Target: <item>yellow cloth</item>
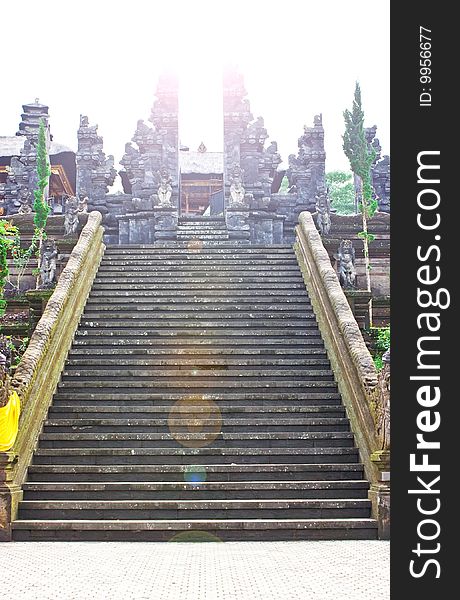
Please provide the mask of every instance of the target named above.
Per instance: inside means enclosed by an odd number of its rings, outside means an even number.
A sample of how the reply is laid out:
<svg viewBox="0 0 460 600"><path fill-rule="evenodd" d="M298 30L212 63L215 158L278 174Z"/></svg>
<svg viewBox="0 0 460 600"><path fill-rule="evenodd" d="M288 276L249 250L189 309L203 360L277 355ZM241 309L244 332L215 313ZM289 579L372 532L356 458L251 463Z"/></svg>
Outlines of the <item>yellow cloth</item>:
<svg viewBox="0 0 460 600"><path fill-rule="evenodd" d="M18 431L18 426L20 411L20 400L18 395L14 390L10 396L8 403L4 406L0 408L0 452L8 451L14 444Z"/></svg>

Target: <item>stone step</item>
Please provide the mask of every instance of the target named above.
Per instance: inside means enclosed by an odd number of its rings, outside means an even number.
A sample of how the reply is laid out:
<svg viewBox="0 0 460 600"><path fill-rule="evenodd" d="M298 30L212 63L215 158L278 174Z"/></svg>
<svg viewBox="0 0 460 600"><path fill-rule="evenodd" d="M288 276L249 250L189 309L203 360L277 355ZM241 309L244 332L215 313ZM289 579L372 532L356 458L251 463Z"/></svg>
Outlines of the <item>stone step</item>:
<svg viewBox="0 0 460 600"><path fill-rule="evenodd" d="M113 501L122 500L131 501L136 504L140 501L165 501L152 506L152 510L162 511L165 504L176 501L199 500L208 501L219 500L223 501L238 500L279 500L296 498L295 503L299 500L320 499L366 499L369 486L368 481L358 480L340 480L338 481L306 481L214 482L107 482L101 483L79 482L64 483L50 482L36 482L23 484L23 489L28 501L66 501L77 500L94 502L104 500Z"/></svg>
<svg viewBox="0 0 460 600"><path fill-rule="evenodd" d="M249 261L259 261L273 262L274 264L287 262L291 263L296 260L296 253L291 249L282 251L278 250L262 249L252 249L239 246L232 248L205 246L201 248L191 248L177 247L169 249L161 248L152 249L152 251L139 251L129 252L123 251L111 252L107 249L102 260L102 264L109 264L120 261L125 263L136 262L143 264L150 261L171 261L185 263L192 261L211 263L218 261L239 261L244 262Z"/></svg>
<svg viewBox="0 0 460 600"><path fill-rule="evenodd" d="M221 318L216 314L214 319L209 318L187 318L174 317L144 320L140 318L131 320L125 319L117 323L115 319L107 317L98 319L84 318L75 338L88 337L113 337L125 339L135 338L141 340L145 339L180 338L188 339L193 338L198 344L201 338L213 338L226 336L252 339L256 347L259 338L278 338L279 342L297 338L319 337L320 333L316 320L306 318L302 320L297 318L272 319L254 318L241 319Z"/></svg>
<svg viewBox="0 0 460 600"><path fill-rule="evenodd" d="M276 463L292 464L297 463L319 464L342 463L359 463L358 449L353 447L307 447L303 445L296 447L254 447L250 448L214 447L195 448L179 447L144 448L140 447L128 448L45 448L39 447L34 454L33 464L71 464L116 465L121 463L128 465L158 465L171 464L194 465L221 464L234 464L240 462L247 464L255 463L259 464Z"/></svg>
<svg viewBox="0 0 460 600"><path fill-rule="evenodd" d="M176 291L188 296L196 294L196 290L200 290L199 296L212 294L216 291L224 290L226 295L231 296L239 294L249 296L253 294L271 296L270 292L283 293L283 290L289 290L294 293L299 290L305 290L305 284L300 282L296 283L276 282L255 283L247 282L243 283L233 282L232 283L224 282L217 283L211 282L204 283L190 281L181 283L173 281L161 283L161 289L158 283L124 283L123 285L106 282L98 282L93 284L92 297L96 296L95 292L113 293L118 291L123 292L128 291L129 295L134 290L142 291L144 296L150 294L163 296L168 295L176 295Z"/></svg>
<svg viewBox="0 0 460 600"><path fill-rule="evenodd" d="M178 221L178 227L182 227L184 228L189 227L193 225L199 227L226 227L225 219L222 217L212 218L207 216L202 218L195 217L191 218L187 217L180 217Z"/></svg>
<svg viewBox="0 0 460 600"><path fill-rule="evenodd" d="M153 244L146 245L132 244L108 245L105 252L107 254L116 254L120 253L129 254L138 254L141 249L144 256L150 252L157 252L166 249L182 253L183 249L178 247L175 242L170 242L165 242L160 246ZM243 249L249 253L263 253L269 251L272 253L292 253L293 249L292 245L286 244L275 244L268 246L260 246L247 244L245 249ZM233 241L227 245L228 251L232 251L235 247ZM242 249L238 248L238 252L243 251Z"/></svg>
<svg viewBox="0 0 460 600"><path fill-rule="evenodd" d="M185 219L180 218L178 222L178 227L185 230L189 228L214 228L218 230L223 227L226 231L226 224L224 219L222 218L219 220L209 221L193 219Z"/></svg>
<svg viewBox="0 0 460 600"><path fill-rule="evenodd" d="M178 234L183 233L195 233L206 232L213 233L217 235L221 233L227 235L228 231L224 223L213 224L196 223L191 222L186 224L178 224L177 228L176 230Z"/></svg>
<svg viewBox="0 0 460 600"><path fill-rule="evenodd" d="M76 367L111 367L134 366L138 368L144 367L163 366L198 367L236 367L240 370L254 366L281 367L308 367L312 369L329 368L329 361L327 357L319 358L304 358L290 357L286 358L270 357L262 357L254 358L242 355L235 358L218 358L210 356L202 358L189 358L179 355L167 357L159 357L121 356L117 358L84 355L79 358L68 358L66 365L66 370Z"/></svg>
<svg viewBox="0 0 460 600"><path fill-rule="evenodd" d="M88 361L118 360L122 358L127 360L135 357L148 360L184 360L199 361L220 360L224 361L273 360L303 360L313 362L328 359L324 348L310 347L307 355L302 347L287 347L283 348L275 347L214 347L210 348L202 347L186 347L152 348L148 347L142 348L137 347L133 348L120 347L110 348L92 348L89 356L87 349L76 345L69 351L69 358L74 357L78 360L86 360L82 357L89 357ZM307 356L311 358L302 358Z"/></svg>
<svg viewBox="0 0 460 600"><path fill-rule="evenodd" d="M110 283L119 285L125 283L155 283L159 284L168 283L173 277L175 283L196 283L204 284L211 283L239 283L243 284L248 283L272 283L270 284L283 283L287 284L303 282L302 276L299 272L285 273L276 269L272 271L268 270L257 269L253 271L242 269L238 270L234 269L229 272L218 270L211 272L207 270L200 269L200 271L195 270L191 270L187 272L166 271L162 272L152 272L144 270L140 274L124 272L114 273L98 271L94 284L106 284Z"/></svg>
<svg viewBox="0 0 460 600"><path fill-rule="evenodd" d="M269 418L256 418L246 414L246 418L230 418L218 412L213 416L209 406L207 412L196 410L193 406L188 409L188 413L178 413L174 410L165 418L137 418L133 415L128 418L105 419L85 418L66 419L50 418L44 422L43 433L101 433L105 432L116 433L130 432L135 433L156 433L165 432L173 428L179 431L197 431L208 434L217 430L227 432L273 432L280 431L284 432L349 431L349 423L347 418L301 418L301 414L294 418L282 418L274 415Z"/></svg>
<svg viewBox="0 0 460 600"><path fill-rule="evenodd" d="M185 225L178 225L176 231L178 240L181 236L198 237L202 235L210 235L216 237L220 237L226 240L229 240L228 232L227 228L223 225L214 226L210 226L194 224L189 224Z"/></svg>
<svg viewBox="0 0 460 600"><path fill-rule="evenodd" d="M259 327L269 326L300 327L316 326L316 319L313 311L285 311L273 312L265 310L252 311L234 310L215 311L213 315L202 309L195 311L189 310L170 310L166 311L144 310L135 311L131 310L120 313L93 311L85 311L80 323L82 328L88 327L95 328L116 327L120 328L135 327L155 328L162 327L210 327L244 327L249 323Z"/></svg>
<svg viewBox="0 0 460 600"><path fill-rule="evenodd" d="M217 240L204 240L201 238L193 237L189 239L179 240L174 240L174 247L180 249L197 252L204 248L205 249L210 249L231 248L233 249L241 247L248 247L248 243L247 240L241 239L231 239L229 235L229 239ZM155 247L159 249L170 248L171 240L167 240L163 241L159 240L155 243ZM265 246L259 245L260 248Z"/></svg>
<svg viewBox="0 0 460 600"><path fill-rule="evenodd" d="M291 288L272 289L235 287L229 288L224 286L218 287L199 289L188 286L184 289L179 287L169 289L160 289L150 286L148 290L139 285L137 289L119 289L108 286L102 286L108 289L92 289L88 301L101 302L111 301L118 302L126 299L137 302L171 302L207 301L222 302L226 299L230 302L281 302L285 301L300 302L309 302L304 285Z"/></svg>
<svg viewBox="0 0 460 600"><path fill-rule="evenodd" d="M177 275L185 277L191 275L199 274L206 278L210 274L228 273L237 275L241 273L247 274L252 273L281 275L286 274L290 275L299 273L299 266L293 264L273 265L269 265L264 261L260 261L260 264L254 264L248 265L242 262L235 264L216 264L210 263L190 264L186 263L170 264L145 265L110 265L102 263L98 271L98 276L112 276L138 274L145 276L153 274L164 275Z"/></svg>
<svg viewBox="0 0 460 600"><path fill-rule="evenodd" d="M88 337L119 338L129 339L133 337L140 341L144 342L148 339L155 340L166 337L192 339L196 344L200 338L220 338L224 336L250 339L256 347L260 338L268 339L277 338L285 344L294 338L321 337L316 321L306 319L302 320L276 319L270 320L270 329L264 326L264 320L251 319L234 321L204 319L202 323L197 319L190 321L185 319L167 320L128 322L121 324L114 319L115 325L108 318L106 322L99 319L95 321L83 321L76 333L76 338Z"/></svg>
<svg viewBox="0 0 460 600"><path fill-rule="evenodd" d="M142 337L116 336L112 333L102 332L95 333L89 330L85 332L77 331L73 344L74 349L84 347L87 353L86 346L97 346L102 349L113 346L123 350L136 349L149 350L153 346L155 350L166 347L168 351L175 348L191 349L200 348L205 350L226 349L231 348L270 349L276 344L279 349L293 349L300 352L309 352L312 347L324 352L324 344L320 335L306 334L286 337L279 335L279 331L271 331L272 335L255 335L251 337L242 335L220 337L218 332L214 335L206 337L196 336L175 336L170 338L146 336L144 331Z"/></svg>
<svg viewBox="0 0 460 600"><path fill-rule="evenodd" d="M13 525L15 541L69 541L73 540L84 541L259 541L325 540L362 539L377 539L377 523L372 519L281 519L254 519L198 520L194 519L174 520L60 520L18 520Z"/></svg>
<svg viewBox="0 0 460 600"><path fill-rule="evenodd" d="M28 468L28 482L65 482L125 482L129 481L138 482L144 481L157 482L171 481L182 482L225 481L271 481L276 480L300 481L361 480L364 474L363 465L358 463L352 464L300 464L222 464L201 466L169 465L33 465Z"/></svg>
<svg viewBox="0 0 460 600"><path fill-rule="evenodd" d="M104 380L108 378L122 381L132 378L138 380L150 380L154 378L180 379L179 383L183 382L185 377L187 384L190 377L196 380L212 378L227 379L243 379L247 382L269 377L271 381L283 381L287 377L298 380L333 381L333 372L329 369L312 369L308 370L301 366L297 369L289 368L278 370L269 365L267 369L251 369L243 370L238 368L234 369L220 368L185 368L181 369L149 368L139 369L135 368L120 369L121 364L111 369L94 369L88 368L65 369L62 374L67 380L74 378L87 380L92 379Z"/></svg>
<svg viewBox="0 0 460 600"><path fill-rule="evenodd" d="M111 419L116 421L120 419L166 419L170 416L172 405L142 406L133 405L128 407L123 405L93 406L79 405L75 403L65 405L53 404L48 411L48 419ZM226 425L232 419L247 419L249 416L254 419L268 419L272 418L293 419L342 419L346 416L344 406L296 406L290 405L282 406L278 405L258 406L253 405L245 406L222 406L219 402L218 409ZM187 416L192 410L194 414L209 415L210 411L214 404L210 402L200 404L196 401L184 401L174 405L174 417Z"/></svg>
<svg viewBox="0 0 460 600"><path fill-rule="evenodd" d="M353 447L354 443L353 433L347 432L298 432L294 431L269 433L263 432L235 433L229 433L217 431L198 433L189 433L188 428L184 426L183 431L176 431L164 433L42 433L39 438L41 448L124 448L128 449L143 448L175 448L179 445L188 448L200 448L206 446L210 446L218 448L295 448L301 445L305 448Z"/></svg>
<svg viewBox="0 0 460 600"><path fill-rule="evenodd" d="M102 267L125 267L130 268L131 266L144 267L148 269L161 265L182 266L186 267L191 266L200 266L223 265L240 267L247 265L258 266L258 265L283 268L285 266L298 266L297 260L295 254L289 255L282 255L262 254L252 255L236 253L213 255L203 252L184 255L180 254L162 254L133 257L104 255L101 264Z"/></svg>
<svg viewBox="0 0 460 600"><path fill-rule="evenodd" d="M174 318L178 314L182 313L194 318L211 316L214 311L219 319L221 312L224 318L232 317L251 318L252 314L261 315L268 315L272 318L284 318L284 316L312 319L316 318L310 305L292 303L274 304L224 303L184 303L158 304L138 303L131 301L124 304L108 304L104 306L92 303L86 305L84 314L93 317L106 317L108 312L118 314L120 319L135 317L148 318L158 316L169 315Z"/></svg>
<svg viewBox="0 0 460 600"><path fill-rule="evenodd" d="M260 408L273 407L304 407L327 406L342 407L339 393L333 389L326 392L314 390L293 390L274 393L271 389L262 389L252 393L246 390L242 393L228 390L219 393L212 390L205 394L193 395L188 390L184 393L173 390L158 392L154 389L145 390L141 388L135 392L128 390L121 394L116 390L112 391L102 388L90 392L84 387L72 390L70 385L70 391L59 387L54 400L53 406L59 406L61 402L66 404L70 401L77 403L81 406L112 406L115 400L120 407L128 408L136 405L141 407L152 406L157 402L159 407L169 403L185 402L187 406L191 403L195 406L199 406L204 402L215 402L219 408L235 408L256 406Z"/></svg>
<svg viewBox="0 0 460 600"><path fill-rule="evenodd" d="M178 222L178 229L186 230L189 228L194 228L199 229L204 228L228 231L227 230L225 219L221 218L218 220L216 219L211 221L202 219L203 220L193 219L186 219L180 218Z"/></svg>
<svg viewBox="0 0 460 600"><path fill-rule="evenodd" d="M192 295L188 297L158 297L140 296L112 297L109 293L104 297L90 297L86 304L85 311L98 311L153 310L157 311L168 310L201 310L205 311L212 310L263 310L267 311L302 310L306 312L312 312L311 305L306 298L299 296L288 299L264 297L217 297Z"/></svg>
<svg viewBox="0 0 460 600"><path fill-rule="evenodd" d="M222 232L227 234L228 232L225 222L219 222L209 223L193 221L183 223L179 221L177 227L177 232L187 233L188 232L197 232L206 231L217 234Z"/></svg>
<svg viewBox="0 0 460 600"><path fill-rule="evenodd" d="M214 231L212 230L178 230L176 234L176 241L177 245L189 249L196 250L205 247L228 247L231 241L228 232L223 230ZM159 243L159 247L163 244Z"/></svg>
<svg viewBox="0 0 460 600"><path fill-rule="evenodd" d="M211 266L240 266L244 265L251 266L270 266L282 268L287 267L295 267L299 268L295 257L279 257L281 256L260 255L256 258L247 258L247 255L230 255L224 258L221 257L215 258L208 256L196 254L185 257L181 256L159 256L155 258L138 258L129 260L107 256L104 257L100 268L121 268L126 267L130 269L134 267L144 267L147 269L162 266L166 267L171 266L187 267L196 266L200 266L204 267Z"/></svg>
<svg viewBox="0 0 460 600"><path fill-rule="evenodd" d="M196 222L199 223L225 223L225 219L223 217L215 216L208 216L198 215L188 216L184 215L179 218L179 223L184 224Z"/></svg>
<svg viewBox="0 0 460 600"><path fill-rule="evenodd" d="M242 387L242 379L230 379L225 381L199 378L185 382L181 380L177 381L165 380L160 381L144 379L119 379L115 380L87 381L66 377L58 386L59 391L74 390L74 392L84 389L88 395L102 391L124 395L131 395L138 390L143 390L151 396L150 392L164 395L172 392L178 394L225 394L230 390L235 391ZM276 391L284 395L287 392L301 392L314 391L320 394L337 391L337 384L333 381L311 380L307 379L292 381L287 378L278 380L272 380L266 377L266 381L244 381L245 399L249 400L256 394L261 394L265 391Z"/></svg>
<svg viewBox="0 0 460 600"><path fill-rule="evenodd" d="M86 519L124 519L148 519L154 514L157 519L229 519L246 518L271 519L287 517L295 519L309 518L318 519L351 518L370 518L370 501L365 499L334 499L318 500L314 499L276 500L186 500L179 501L144 500L67 500L33 500L19 502L19 519Z"/></svg>

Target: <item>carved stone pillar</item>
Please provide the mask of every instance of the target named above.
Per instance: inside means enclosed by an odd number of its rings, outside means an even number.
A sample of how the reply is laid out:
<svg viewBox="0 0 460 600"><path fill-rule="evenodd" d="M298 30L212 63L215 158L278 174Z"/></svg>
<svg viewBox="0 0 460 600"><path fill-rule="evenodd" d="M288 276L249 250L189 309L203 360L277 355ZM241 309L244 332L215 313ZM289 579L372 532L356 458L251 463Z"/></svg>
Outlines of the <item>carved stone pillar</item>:
<svg viewBox="0 0 460 600"><path fill-rule="evenodd" d="M288 177L291 190L295 190L297 195L298 213L304 210L315 212L316 206L316 197L324 192L326 188L325 181L325 160L324 137L324 129L322 123L322 115L316 115L314 118L314 126L310 127L304 126L304 133L298 140L298 145L299 149L297 157L294 155L289 155L289 167L286 173Z"/></svg>
<svg viewBox="0 0 460 600"><path fill-rule="evenodd" d="M154 239L176 239L179 204L179 160L178 137L178 81L174 74L165 72L160 77L156 93L156 99L152 108L150 119L152 126L138 120L136 131L132 139L136 146L129 143L125 145L125 153L121 161L124 170L120 172L125 192L132 195L135 202L151 203L151 218L154 225ZM126 236L126 223L122 224L124 240Z"/></svg>

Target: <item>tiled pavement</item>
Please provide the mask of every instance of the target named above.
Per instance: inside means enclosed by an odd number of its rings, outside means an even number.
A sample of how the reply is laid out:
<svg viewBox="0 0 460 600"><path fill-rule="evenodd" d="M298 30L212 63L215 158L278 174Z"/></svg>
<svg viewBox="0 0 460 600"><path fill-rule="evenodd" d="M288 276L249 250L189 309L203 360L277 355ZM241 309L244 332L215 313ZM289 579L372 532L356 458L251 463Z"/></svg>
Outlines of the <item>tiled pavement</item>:
<svg viewBox="0 0 460 600"><path fill-rule="evenodd" d="M303 541L298 542L154 543L107 543L103 542L41 543L0 543L0 599L5 600L87 600L91 599L112 600L259 600L388 600L390 596L389 587L389 543L378 541Z"/></svg>

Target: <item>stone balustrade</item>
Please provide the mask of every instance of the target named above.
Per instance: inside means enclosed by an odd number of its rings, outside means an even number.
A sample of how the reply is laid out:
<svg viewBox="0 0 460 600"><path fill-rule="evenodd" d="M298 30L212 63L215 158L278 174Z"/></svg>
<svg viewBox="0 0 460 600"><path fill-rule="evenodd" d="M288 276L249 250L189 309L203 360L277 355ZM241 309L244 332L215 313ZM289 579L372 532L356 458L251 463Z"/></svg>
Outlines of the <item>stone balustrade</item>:
<svg viewBox="0 0 460 600"><path fill-rule="evenodd" d="M367 477L371 485L369 496L372 502L374 517L379 521L379 534L381 538L389 538L389 522L390 500L389 496L390 454L385 437L380 434L381 429L380 420L387 400L383 397L377 371L327 253L310 212L301 212L297 226L295 248L298 259L338 385L356 440Z"/></svg>
<svg viewBox="0 0 460 600"><path fill-rule="evenodd" d="M21 489L49 406L58 383L76 330L105 248L103 241L102 215L95 211L90 213L87 223L83 229L41 318L11 382L12 389L16 390L21 400L22 411L19 423L19 431L13 448L7 452L0 453L0 541L11 539L10 523L16 516L18 502L22 495Z"/></svg>

